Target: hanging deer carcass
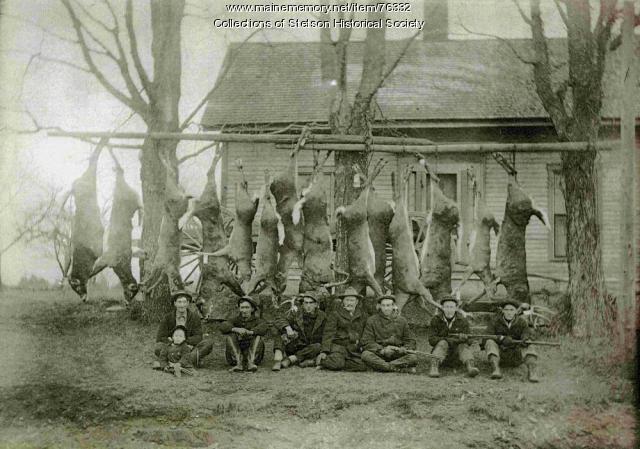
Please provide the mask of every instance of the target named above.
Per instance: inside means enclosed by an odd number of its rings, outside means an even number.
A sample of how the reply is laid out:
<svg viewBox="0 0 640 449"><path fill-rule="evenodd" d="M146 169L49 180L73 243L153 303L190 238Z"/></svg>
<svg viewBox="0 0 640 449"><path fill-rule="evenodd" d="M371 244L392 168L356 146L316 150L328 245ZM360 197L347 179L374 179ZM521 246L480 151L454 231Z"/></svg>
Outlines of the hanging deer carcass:
<svg viewBox="0 0 640 449"><path fill-rule="evenodd" d="M71 191L63 201L63 206L69 196L73 195L75 206L75 212L73 218L71 236L71 246L72 252L70 273L68 278L71 288L81 297L82 301L86 301L87 295L87 283L91 276L94 263L102 253L103 247L103 235L104 231L101 220L100 211L98 206L96 182L97 178L97 165L100 153L106 144L106 140L102 140L93 152L90 159L88 168L79 178L74 181Z"/></svg>
<svg viewBox="0 0 640 449"><path fill-rule="evenodd" d="M427 217L427 226L426 237L420 252L421 281L430 291L438 301L442 296L451 293L452 236L457 235L459 219L459 210L455 202L446 197L438 185L434 175L430 172L431 209Z"/></svg>
<svg viewBox="0 0 640 449"><path fill-rule="evenodd" d="M210 168L207 173L207 181L200 198L192 202L192 209L189 213L199 219L202 227L202 249L204 260L202 267L200 297L205 300L214 299L215 293L220 290L220 285L225 286L235 294L239 296L244 296L244 292L239 282L231 271L226 257L212 255L227 244L227 237L224 229L220 203L218 197L215 172L218 164L224 152L219 148L215 154Z"/></svg>
<svg viewBox="0 0 640 449"><path fill-rule="evenodd" d="M473 212L474 227L469 237L468 248L470 256L469 261L469 265L466 270L461 281L452 294L456 297L461 288L473 274L478 275L484 286L484 291L466 303L470 303L478 299L486 294L492 299L496 293L496 288L499 281L492 272L490 267L491 257L491 230L497 236L500 230L500 225L495 218L494 214L488 209L482 195L478 190L475 178L472 173L473 182L474 200Z"/></svg>
<svg viewBox="0 0 640 449"><path fill-rule="evenodd" d="M302 265L302 249L304 241L304 216L296 223L293 222L293 211L298 200L297 183L297 154L304 143L307 133L303 131L295 149L290 153L289 162L286 169L279 173L271 183L270 189L276 204L276 210L281 218L284 229L284 241L279 249L278 270L279 277L286 279L288 275L289 268L294 259L298 259L299 265Z"/></svg>
<svg viewBox="0 0 640 449"><path fill-rule="evenodd" d="M179 228L180 219L187 211L192 197L185 194L184 190L177 182L177 174L174 168L170 166L164 156L160 154L159 158L166 170L166 176L164 210L158 238L158 248L150 269L145 274L145 288L147 296L152 293L166 275L169 282L169 289L172 291L185 288L179 271L180 263L181 232Z"/></svg>
<svg viewBox="0 0 640 449"><path fill-rule="evenodd" d="M232 231L227 245L223 248L213 253L213 257L227 256L238 267L238 276L241 282L248 281L251 277L252 272L251 263L253 252L252 227L253 221L258 208L258 204L259 198L251 196L248 189L248 183L245 177L243 169L242 163L239 159L236 164L242 175L242 181L238 182L236 187L235 202L235 218Z"/></svg>
<svg viewBox="0 0 640 449"><path fill-rule="evenodd" d="M496 276L500 279L500 283L504 285L510 298L514 299L520 302L529 302L529 288L526 264L526 228L532 215L536 216L545 226L549 227L549 221L545 212L537 208L530 197L517 182L513 174L509 178L504 217L498 239Z"/></svg>
<svg viewBox="0 0 640 449"><path fill-rule="evenodd" d="M132 273L131 267L132 251L132 219L137 210L139 217L139 223L142 212L142 205L139 195L125 182L124 171L112 151L110 150L114 163L114 169L116 174L109 225L107 229L106 246L104 253L94 263L91 275L92 277L108 267L112 268L119 279L123 289L125 299L127 302L134 298L140 288Z"/></svg>
<svg viewBox="0 0 640 449"><path fill-rule="evenodd" d="M389 230L393 255L392 263L393 289L396 300L396 304L400 313L411 295L418 295L421 299L421 306L433 315L435 310L427 306L427 302L437 309L441 306L434 301L430 292L420 281L420 271L419 262L413 242L413 229L408 215L407 197L408 179L412 171L411 167L406 167L402 184L396 187L394 174L392 172L392 184L394 192L394 201L395 205L393 217L389 226Z"/></svg>
<svg viewBox="0 0 640 449"><path fill-rule="evenodd" d="M270 176L268 170L265 173L265 183L260 201L262 208L260 220L260 229L256 249L256 270L246 289L248 294L261 291L264 287L270 287L274 294L273 299L275 304L277 304L277 297L283 291L286 286L286 279L282 279L278 270L278 265L279 247L283 244L285 237L285 233L281 218L276 209L276 203L270 189Z"/></svg>
<svg viewBox="0 0 640 449"><path fill-rule="evenodd" d="M316 289L321 285L333 282L334 278L332 267L333 256L331 235L327 212L326 181L321 168L317 166L312 175L309 186L303 190L301 199L296 203L293 213L293 223L297 225L304 218L304 231L302 272L299 292L304 292Z"/></svg>
<svg viewBox="0 0 640 449"><path fill-rule="evenodd" d="M375 292L376 296L381 296L383 292L381 287L375 279L375 255L369 232L369 228L367 220L368 200L374 176L367 178L361 172L359 167L355 166L354 169L358 172L358 176L365 182L365 186L356 200L350 206L341 206L336 209L336 216L341 219L345 229L347 238L348 274L348 281L357 291L361 291L362 287L368 286Z"/></svg>

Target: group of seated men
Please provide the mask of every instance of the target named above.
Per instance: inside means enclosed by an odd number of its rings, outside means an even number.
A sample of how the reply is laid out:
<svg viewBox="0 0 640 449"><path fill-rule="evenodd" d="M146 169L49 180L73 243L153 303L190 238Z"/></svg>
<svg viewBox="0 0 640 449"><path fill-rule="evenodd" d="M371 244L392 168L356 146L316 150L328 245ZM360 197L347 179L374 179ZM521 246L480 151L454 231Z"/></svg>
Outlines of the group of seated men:
<svg viewBox="0 0 640 449"><path fill-rule="evenodd" d="M320 309L317 297L313 294L301 294L302 307L287 318L277 319L271 324L260 317L258 303L250 296L240 297L237 302L238 312L232 319L221 323L220 330L225 338L225 357L231 372L256 371L264 358L266 336L274 329L274 372L294 365L330 370L400 372L415 373L418 362L415 337L406 319L398 313L393 295L384 295L377 299L377 313L371 316L367 315L362 304L363 298L353 291L336 296L336 306L329 314ZM185 372L190 374L213 349L213 338L203 334L200 318L197 312L189 308L191 296L188 292L178 291L171 296L176 310L168 314L160 324L156 339L154 368L172 372L178 377ZM432 319L429 328L429 342L431 350L429 377L440 377L439 365L454 365L461 362L470 378L480 374L474 362L475 358L469 322L458 309L457 299L445 295L440 301L442 308ZM526 343L529 336L529 324L517 314L518 302L508 300L501 302L501 311L489 325L488 334L492 336L481 341L492 367L491 379L502 378L501 365L516 366L524 362L527 368L529 381L538 382L537 355Z"/></svg>

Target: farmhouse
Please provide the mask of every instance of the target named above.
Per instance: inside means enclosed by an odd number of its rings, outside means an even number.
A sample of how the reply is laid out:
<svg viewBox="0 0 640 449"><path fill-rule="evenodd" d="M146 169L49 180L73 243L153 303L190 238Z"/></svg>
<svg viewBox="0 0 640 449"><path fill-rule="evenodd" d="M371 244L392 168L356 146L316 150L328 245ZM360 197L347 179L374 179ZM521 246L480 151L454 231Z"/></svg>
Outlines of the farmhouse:
<svg viewBox="0 0 640 449"><path fill-rule="evenodd" d="M530 67L519 60L514 51L527 55L531 44L529 40L448 40L445 32L426 35L414 41L377 94L374 135L420 137L439 143L469 144L469 150L463 153L431 155L427 160L437 171L445 194L459 202L464 229L471 229L473 193L468 168L475 174L478 188L498 220L502 220L507 192L507 174L489 154L475 151L479 143L553 142L557 140L553 127L537 96ZM306 124L327 129L331 81L321 70L321 45L317 42L249 43L230 46L216 92L208 103L202 122L206 130L238 133L267 133ZM559 176L560 153L508 153L504 156L513 161L518 173L518 180L539 206L547 210L551 228L550 232L534 217L527 229L527 263L532 287L562 288L567 277L565 211ZM616 163L618 149L601 151L598 162L599 184L599 209L604 265L609 288L614 291L618 276L620 166ZM290 146L265 143L242 143L230 142L222 164L222 202L233 209L235 184L240 178L232 160L242 158L251 190L260 190L265 168L277 173L285 168ZM604 83L605 92L601 138L619 139L620 94L619 55L614 52L609 57ZM429 184L426 176L416 171L411 179L409 205L412 216L424 216L429 208ZM381 154L389 163L374 184L382 198L391 199L391 173L416 160L412 156ZM352 42L348 48L348 91L354 96L362 69L363 42ZM312 151L303 151L299 159L299 186L304 187L311 173ZM404 43L391 40L386 47L387 64L397 58ZM566 52L566 41L556 39L550 41L551 54L560 60ZM325 168L326 175L333 174L333 158L329 158ZM456 264L454 276L459 278L465 267ZM497 239L492 240L494 263Z"/></svg>

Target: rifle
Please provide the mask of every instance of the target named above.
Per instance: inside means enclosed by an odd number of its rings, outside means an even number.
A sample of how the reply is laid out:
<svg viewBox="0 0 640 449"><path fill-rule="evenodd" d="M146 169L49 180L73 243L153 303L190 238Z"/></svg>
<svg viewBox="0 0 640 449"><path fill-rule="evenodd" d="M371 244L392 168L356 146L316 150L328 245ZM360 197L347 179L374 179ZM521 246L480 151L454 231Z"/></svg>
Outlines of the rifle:
<svg viewBox="0 0 640 449"><path fill-rule="evenodd" d="M513 344L535 345L548 346L560 346L559 342L536 341L534 340L516 340L512 340ZM450 337L458 338L462 335L466 335L470 338L482 338L500 340L500 337L505 337L505 336L486 334L449 334Z"/></svg>
<svg viewBox="0 0 640 449"><path fill-rule="evenodd" d="M437 360L441 361L442 357L437 356L428 352L426 352L415 350L405 349L401 349L401 353L402 352L406 354L414 354L425 358L429 360Z"/></svg>

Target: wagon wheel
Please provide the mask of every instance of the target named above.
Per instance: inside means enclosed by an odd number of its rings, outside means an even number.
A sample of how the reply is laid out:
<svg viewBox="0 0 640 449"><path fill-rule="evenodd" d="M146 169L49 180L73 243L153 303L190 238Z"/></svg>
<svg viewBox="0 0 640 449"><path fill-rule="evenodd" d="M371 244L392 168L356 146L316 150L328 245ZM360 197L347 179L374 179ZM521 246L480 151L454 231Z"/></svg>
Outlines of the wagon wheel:
<svg viewBox="0 0 640 449"><path fill-rule="evenodd" d="M180 273L185 287L192 295L195 300L199 297L201 285L201 275L203 266L202 245L202 228L199 220L192 217L184 226L181 232L180 263Z"/></svg>
<svg viewBox="0 0 640 449"><path fill-rule="evenodd" d="M222 208L221 212L223 224L223 228L228 239L232 232L235 219L233 212L226 208ZM236 277L238 276L238 268L235 262L228 258L229 267Z"/></svg>

